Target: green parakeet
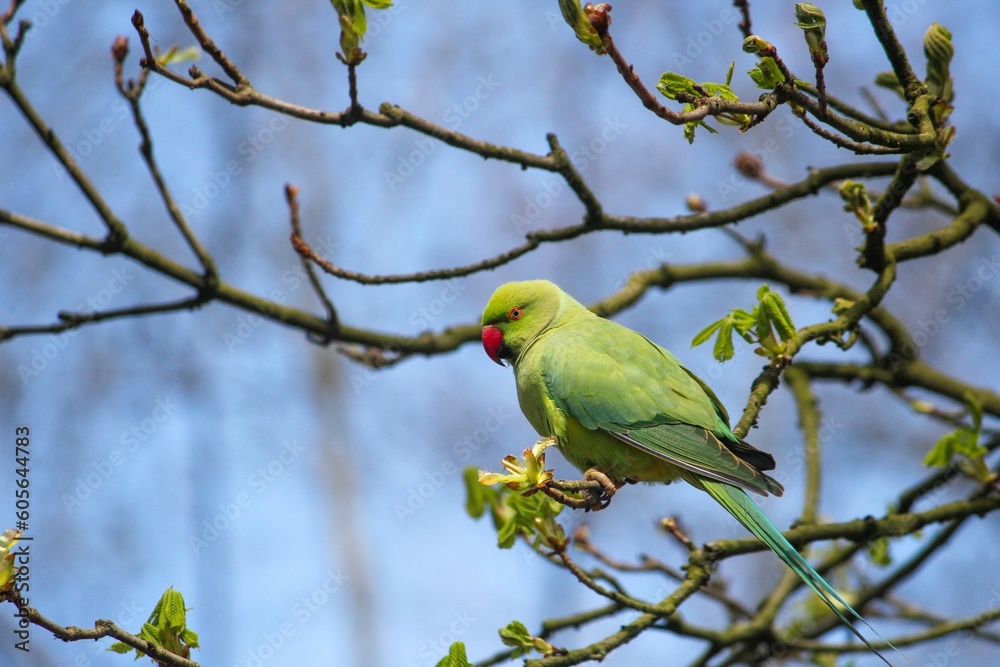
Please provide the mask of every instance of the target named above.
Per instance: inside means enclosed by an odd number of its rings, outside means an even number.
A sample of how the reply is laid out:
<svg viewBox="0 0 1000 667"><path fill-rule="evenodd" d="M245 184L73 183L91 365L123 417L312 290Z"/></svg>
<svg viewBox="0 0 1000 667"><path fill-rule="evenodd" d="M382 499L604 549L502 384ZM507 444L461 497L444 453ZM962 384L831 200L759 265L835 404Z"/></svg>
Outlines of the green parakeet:
<svg viewBox="0 0 1000 667"><path fill-rule="evenodd" d="M852 618L866 623L810 565L783 536L745 492L780 496L784 488L764 472L775 468L774 458L736 437L730 429L728 415L713 391L666 350L633 330L597 316L550 281L510 282L496 289L482 316L482 341L487 354L497 364L512 363L520 408L536 431L543 437L553 437L566 459L592 479L614 488L626 482L671 482L681 479L708 493L787 564L869 648L878 653L852 622Z"/></svg>

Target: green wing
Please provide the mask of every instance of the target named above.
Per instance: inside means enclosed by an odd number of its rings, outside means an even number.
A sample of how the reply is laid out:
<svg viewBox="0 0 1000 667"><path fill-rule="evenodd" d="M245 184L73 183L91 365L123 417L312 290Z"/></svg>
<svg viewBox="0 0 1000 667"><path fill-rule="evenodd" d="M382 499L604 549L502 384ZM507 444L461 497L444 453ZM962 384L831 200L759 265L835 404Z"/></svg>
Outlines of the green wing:
<svg viewBox="0 0 1000 667"><path fill-rule="evenodd" d="M724 411L714 394L670 353L637 333L609 320L589 317L586 322L553 330L546 342L547 352L541 360L541 372L547 391L558 408L589 429L605 431L627 444L681 468L702 476L735 485L757 493L781 495L782 486L759 471L773 468L773 458L740 440L729 430Z"/></svg>

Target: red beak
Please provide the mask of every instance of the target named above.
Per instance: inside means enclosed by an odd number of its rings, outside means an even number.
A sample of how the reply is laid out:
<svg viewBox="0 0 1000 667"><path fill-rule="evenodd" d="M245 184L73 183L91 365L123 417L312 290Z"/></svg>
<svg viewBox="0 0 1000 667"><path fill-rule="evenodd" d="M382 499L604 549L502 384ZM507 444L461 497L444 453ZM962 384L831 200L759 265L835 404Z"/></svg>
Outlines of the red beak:
<svg viewBox="0 0 1000 667"><path fill-rule="evenodd" d="M504 365L500 355L503 347L503 334L500 329L493 325L483 326L482 333L482 340L484 348L491 360L500 365Z"/></svg>

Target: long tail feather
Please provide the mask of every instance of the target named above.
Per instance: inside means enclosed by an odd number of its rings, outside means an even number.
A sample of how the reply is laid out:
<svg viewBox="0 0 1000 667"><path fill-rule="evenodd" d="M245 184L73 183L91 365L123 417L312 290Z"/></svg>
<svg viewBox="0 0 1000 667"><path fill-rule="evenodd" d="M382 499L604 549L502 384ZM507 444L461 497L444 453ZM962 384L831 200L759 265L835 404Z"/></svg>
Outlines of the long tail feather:
<svg viewBox="0 0 1000 667"><path fill-rule="evenodd" d="M698 484L738 520L743 525L783 560L803 581L839 618L862 642L891 667L891 663L863 636L848 614L865 625L877 636L885 641L858 612L845 602L832 586L825 581L784 537L763 512L742 489L726 484L699 478Z"/></svg>

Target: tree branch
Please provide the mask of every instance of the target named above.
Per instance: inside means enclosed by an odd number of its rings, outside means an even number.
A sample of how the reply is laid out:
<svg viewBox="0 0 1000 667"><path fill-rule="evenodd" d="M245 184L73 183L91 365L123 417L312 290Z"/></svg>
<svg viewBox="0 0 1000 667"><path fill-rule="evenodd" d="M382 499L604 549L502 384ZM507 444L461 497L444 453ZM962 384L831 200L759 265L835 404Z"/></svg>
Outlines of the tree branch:
<svg viewBox="0 0 1000 667"><path fill-rule="evenodd" d="M50 632L56 637L67 642L101 639L107 637L112 637L144 653L159 663L179 667L200 667L199 663L179 656L134 635L121 628L111 621L100 619L95 622L95 627L91 629L83 629L73 626L64 627L47 618L33 607L21 603L20 593L15 590L0 594L0 600L5 599L18 607L18 616Z"/></svg>

